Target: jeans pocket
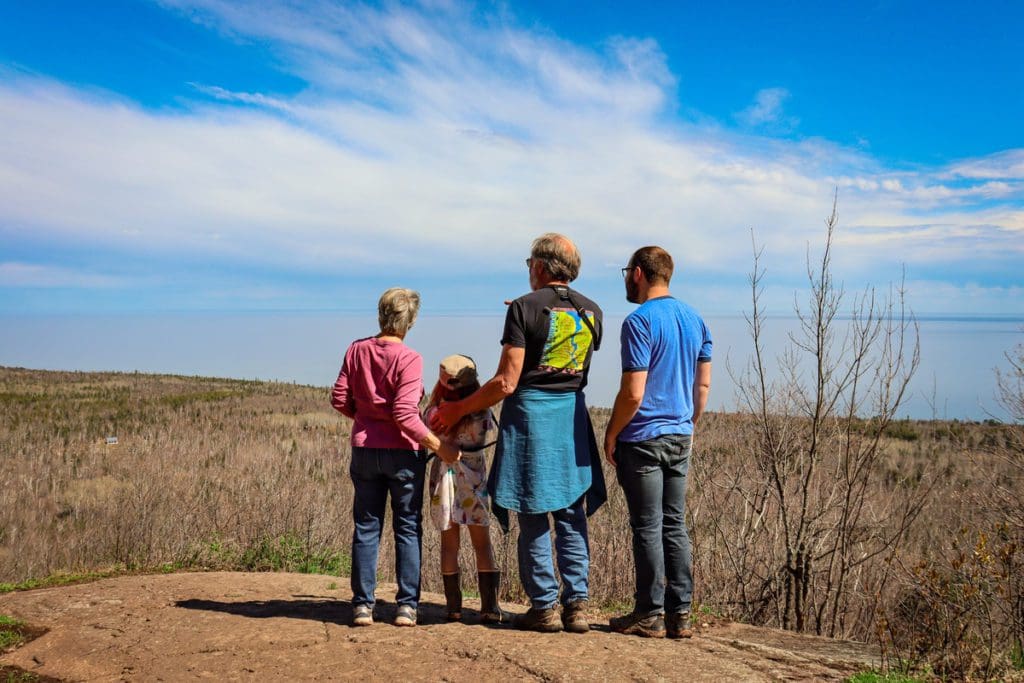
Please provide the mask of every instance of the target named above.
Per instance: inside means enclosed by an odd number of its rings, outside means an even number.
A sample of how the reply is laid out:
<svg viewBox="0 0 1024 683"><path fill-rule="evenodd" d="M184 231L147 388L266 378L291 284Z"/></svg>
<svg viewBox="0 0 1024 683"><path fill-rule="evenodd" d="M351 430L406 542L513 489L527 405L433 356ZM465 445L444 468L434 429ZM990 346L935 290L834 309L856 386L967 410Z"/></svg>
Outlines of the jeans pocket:
<svg viewBox="0 0 1024 683"><path fill-rule="evenodd" d="M403 483L415 480L425 476L426 464L426 455L424 451L408 451L396 449L391 454L394 464L393 470L395 479Z"/></svg>
<svg viewBox="0 0 1024 683"><path fill-rule="evenodd" d="M370 478L376 468L376 455L369 449L357 447L352 449L349 471L350 476L353 480Z"/></svg>

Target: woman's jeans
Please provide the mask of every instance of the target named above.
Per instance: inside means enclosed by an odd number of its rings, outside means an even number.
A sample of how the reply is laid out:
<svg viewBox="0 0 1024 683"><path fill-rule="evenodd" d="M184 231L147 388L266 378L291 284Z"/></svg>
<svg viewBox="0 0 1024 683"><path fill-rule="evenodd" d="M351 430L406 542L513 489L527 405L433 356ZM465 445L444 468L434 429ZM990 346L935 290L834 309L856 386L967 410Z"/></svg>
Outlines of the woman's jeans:
<svg viewBox="0 0 1024 683"><path fill-rule="evenodd" d="M518 541L518 558L520 578L532 607L542 609L556 606L559 600L558 587L552 560L551 530L549 516L554 519L555 541L555 552L562 585L561 603L565 605L588 598L589 551L587 521L582 498L569 508L539 514L517 513L520 530Z"/></svg>
<svg viewBox="0 0 1024 683"><path fill-rule="evenodd" d="M351 589L353 593L352 605L374 605L379 543L385 518L385 504L390 493L395 549L397 590L396 603L416 608L420 595L421 544L422 536L422 512L426 457L424 453L406 449L353 447L350 474L354 487Z"/></svg>
<svg viewBox="0 0 1024 683"><path fill-rule="evenodd" d="M632 532L636 579L634 613L641 615L670 614L689 611L692 599L692 571L691 544L685 520L685 497L692 435L670 434L642 442L618 442L616 446L617 477L624 492L628 507Z"/></svg>

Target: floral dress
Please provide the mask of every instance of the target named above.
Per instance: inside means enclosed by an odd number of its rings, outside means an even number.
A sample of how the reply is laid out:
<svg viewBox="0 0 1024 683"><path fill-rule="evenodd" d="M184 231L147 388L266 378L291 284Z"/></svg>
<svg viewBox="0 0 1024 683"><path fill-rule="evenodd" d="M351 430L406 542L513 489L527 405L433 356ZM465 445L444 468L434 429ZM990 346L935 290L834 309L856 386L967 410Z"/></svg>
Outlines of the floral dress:
<svg viewBox="0 0 1024 683"><path fill-rule="evenodd" d="M452 465L445 463L438 457L432 459L429 478L430 494L430 515L436 527L443 532L453 525L467 525L488 526L490 522L487 486L486 448L481 448L489 443L497 427L490 410L485 410L465 417L457 424L455 430L444 438L464 451L462 458ZM429 420L436 408L432 407L426 411L425 420Z"/></svg>

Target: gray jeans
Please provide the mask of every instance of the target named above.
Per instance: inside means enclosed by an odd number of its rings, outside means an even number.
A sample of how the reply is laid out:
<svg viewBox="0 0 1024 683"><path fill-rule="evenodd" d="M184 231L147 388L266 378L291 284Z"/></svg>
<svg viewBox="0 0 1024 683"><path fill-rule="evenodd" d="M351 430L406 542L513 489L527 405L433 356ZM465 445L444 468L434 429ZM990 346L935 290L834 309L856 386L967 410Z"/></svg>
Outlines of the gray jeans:
<svg viewBox="0 0 1024 683"><path fill-rule="evenodd" d="M649 615L689 611L692 599L692 569L691 544L685 520L685 496L692 439L691 435L672 434L637 443L618 442L616 447L617 477L626 497L632 532L636 580L634 612L638 614Z"/></svg>

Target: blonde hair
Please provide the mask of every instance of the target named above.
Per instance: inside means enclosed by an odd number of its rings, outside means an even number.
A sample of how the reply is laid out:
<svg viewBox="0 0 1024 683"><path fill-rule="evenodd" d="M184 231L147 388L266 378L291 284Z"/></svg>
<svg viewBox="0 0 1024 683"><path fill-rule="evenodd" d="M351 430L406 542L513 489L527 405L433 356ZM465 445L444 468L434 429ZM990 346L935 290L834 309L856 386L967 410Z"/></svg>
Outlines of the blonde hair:
<svg viewBox="0 0 1024 683"><path fill-rule="evenodd" d="M420 294L414 290L405 288L395 287L387 290L381 295L378 305L378 318L381 333L404 336L412 326L416 319L420 304Z"/></svg>
<svg viewBox="0 0 1024 683"><path fill-rule="evenodd" d="M572 282L579 276L581 261L578 251L572 241L563 235L556 233L547 233L533 240L531 248L531 258L542 261L548 274L557 280Z"/></svg>

